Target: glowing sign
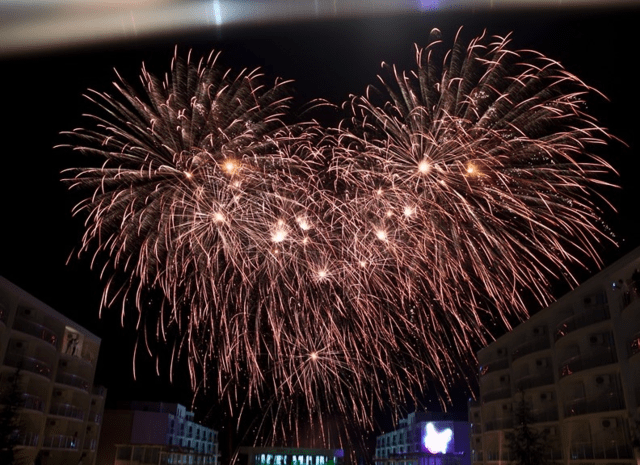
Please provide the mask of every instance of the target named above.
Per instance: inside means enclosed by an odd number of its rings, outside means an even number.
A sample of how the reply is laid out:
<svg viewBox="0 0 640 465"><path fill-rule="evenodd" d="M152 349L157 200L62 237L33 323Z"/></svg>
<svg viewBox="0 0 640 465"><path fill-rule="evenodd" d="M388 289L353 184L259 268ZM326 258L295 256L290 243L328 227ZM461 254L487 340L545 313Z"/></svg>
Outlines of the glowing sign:
<svg viewBox="0 0 640 465"><path fill-rule="evenodd" d="M441 453L446 453L449 443L453 437L453 433L451 429L447 428L439 432L434 427L433 423L428 423L426 426L426 433L423 439L424 445L428 451L434 454Z"/></svg>

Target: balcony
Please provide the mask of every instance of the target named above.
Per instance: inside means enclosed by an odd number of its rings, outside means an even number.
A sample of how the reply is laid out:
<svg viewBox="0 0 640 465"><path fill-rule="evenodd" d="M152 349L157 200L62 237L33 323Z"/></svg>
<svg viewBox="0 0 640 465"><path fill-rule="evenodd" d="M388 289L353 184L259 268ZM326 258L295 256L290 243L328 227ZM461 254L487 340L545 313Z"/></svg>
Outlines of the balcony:
<svg viewBox="0 0 640 465"><path fill-rule="evenodd" d="M98 413L94 411L90 411L88 416L87 421L90 422L98 424L102 423L101 422L102 416Z"/></svg>
<svg viewBox="0 0 640 465"><path fill-rule="evenodd" d="M56 382L70 386L89 392L90 390L90 385L89 381L79 376L68 373L59 373L56 378Z"/></svg>
<svg viewBox="0 0 640 465"><path fill-rule="evenodd" d="M610 319L610 313L608 307L604 305L595 309L582 314L576 315L566 319L557 326L554 337L554 341L557 341L568 334L579 329Z"/></svg>
<svg viewBox="0 0 640 465"><path fill-rule="evenodd" d="M633 455L631 447L625 444L619 444L614 441L612 441L607 444L578 443L571 444L570 449L570 456L571 460L582 460L587 459L591 460L596 459L631 459Z"/></svg>
<svg viewBox="0 0 640 465"><path fill-rule="evenodd" d="M526 355L540 351L544 350L549 349L551 345L549 339L545 334L545 337L534 340L521 345L514 349L512 353L512 360L514 361Z"/></svg>
<svg viewBox="0 0 640 465"><path fill-rule="evenodd" d="M97 440L95 439L86 439L84 442L83 446L83 450L86 450L95 451L97 446Z"/></svg>
<svg viewBox="0 0 640 465"><path fill-rule="evenodd" d="M41 375L50 379L51 377L51 367L47 362L18 353L12 352L14 353L7 353L4 364L10 366Z"/></svg>
<svg viewBox="0 0 640 465"><path fill-rule="evenodd" d="M43 448L56 449L69 449L73 450L78 449L78 440L77 436L56 435L52 435L44 438Z"/></svg>
<svg viewBox="0 0 640 465"><path fill-rule="evenodd" d="M516 390L520 391L525 390L536 387L554 384L554 375L552 371L547 372L534 374L521 378L516 381Z"/></svg>
<svg viewBox="0 0 640 465"><path fill-rule="evenodd" d="M482 396L482 402L485 403L497 400L511 398L511 390L510 386L500 387L501 388L494 389L488 392Z"/></svg>
<svg viewBox="0 0 640 465"><path fill-rule="evenodd" d="M28 394L24 392L21 397L21 407L25 409L35 411L44 412L45 406L44 400L37 396Z"/></svg>
<svg viewBox="0 0 640 465"><path fill-rule="evenodd" d="M505 418L503 419L495 420L487 422L484 429L486 432L491 431L510 429L514 428L513 427L513 419L509 418Z"/></svg>
<svg viewBox="0 0 640 465"><path fill-rule="evenodd" d="M489 373L495 372L499 370L507 369L509 366L509 362L507 358L493 362L480 366L479 373L481 377Z"/></svg>
<svg viewBox="0 0 640 465"><path fill-rule="evenodd" d="M103 386L94 386L92 389L92 395L104 397L106 394L106 388Z"/></svg>
<svg viewBox="0 0 640 465"><path fill-rule="evenodd" d="M511 461L509 453L505 451L501 453L501 454L496 451L490 451L486 453L487 457L487 461L491 462L494 461L509 462Z"/></svg>
<svg viewBox="0 0 640 465"><path fill-rule="evenodd" d="M17 318L14 323L13 328L14 329L42 340L56 347L57 341L57 336L52 330L38 323L20 318Z"/></svg>
<svg viewBox="0 0 640 465"><path fill-rule="evenodd" d="M585 398L575 400L566 404L564 411L565 417L569 417L586 414L619 410L626 408L622 391L618 389L614 389L604 394L591 399Z"/></svg>
<svg viewBox="0 0 640 465"><path fill-rule="evenodd" d="M37 447L38 443L39 436L37 433L29 432L20 432L15 439L16 439L16 445L18 446L33 447Z"/></svg>
<svg viewBox="0 0 640 465"><path fill-rule="evenodd" d="M49 412L51 415L62 416L82 421L84 418L84 411L77 407L70 404L57 403L52 405Z"/></svg>
<svg viewBox="0 0 640 465"><path fill-rule="evenodd" d="M563 378L574 373L596 367L612 364L617 362L617 357L615 351L610 348L607 352L599 352L592 354L578 355L567 360L560 365L559 372L559 377Z"/></svg>

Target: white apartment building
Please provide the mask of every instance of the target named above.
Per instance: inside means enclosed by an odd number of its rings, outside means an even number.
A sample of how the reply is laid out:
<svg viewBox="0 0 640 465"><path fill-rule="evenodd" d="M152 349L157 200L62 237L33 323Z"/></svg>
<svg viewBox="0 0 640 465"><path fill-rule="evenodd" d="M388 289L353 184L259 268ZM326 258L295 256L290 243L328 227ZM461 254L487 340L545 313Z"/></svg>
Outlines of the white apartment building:
<svg viewBox="0 0 640 465"><path fill-rule="evenodd" d="M19 411L19 429L15 432L19 440L18 453L26 458L28 463L34 462L44 465L60 465L73 464L94 465L106 393L105 388L93 386L96 365L101 339L0 276L0 391L6 392L17 373L22 400Z"/></svg>
<svg viewBox="0 0 640 465"><path fill-rule="evenodd" d="M218 432L195 422L193 412L187 410L185 406L177 403L153 402L130 402L121 405L119 409L106 411L100 446L98 465L163 464L179 463L184 464L217 465L219 460L219 449Z"/></svg>
<svg viewBox="0 0 640 465"><path fill-rule="evenodd" d="M548 457L561 464L607 465L640 464L639 451L633 449L632 435L640 433L635 425L640 415L640 298L635 282L640 279L640 252L638 248L488 346L478 352L480 392L478 400L470 403L469 418L472 423L473 464L508 464L510 459L505 433L513 428L515 407L523 394L534 420L533 427L548 430Z"/></svg>

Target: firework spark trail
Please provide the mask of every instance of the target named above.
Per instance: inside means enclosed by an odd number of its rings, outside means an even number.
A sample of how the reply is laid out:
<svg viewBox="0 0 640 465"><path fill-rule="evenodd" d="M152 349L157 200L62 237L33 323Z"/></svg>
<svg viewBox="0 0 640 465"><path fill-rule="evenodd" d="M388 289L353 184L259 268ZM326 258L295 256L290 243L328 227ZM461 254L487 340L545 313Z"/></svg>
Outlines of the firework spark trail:
<svg viewBox="0 0 640 465"><path fill-rule="evenodd" d="M593 244L604 238L591 191L612 168L590 151L609 137L582 109L589 88L555 62L533 51L510 51L508 38L479 37L466 46L458 36L449 52L444 50L435 29L429 47L417 50L417 69L405 74L385 64L390 79L381 79L382 91L369 90L366 96L355 96L343 106L351 115L336 128L324 130L315 122L287 124L290 112L285 81L264 87L259 72L221 72L213 56L194 65L174 58L171 74L162 82L142 68L143 97L120 78L117 97L93 92L91 98L106 114L95 118L95 129L73 131L77 150L105 160L101 167L72 169L71 186L94 191L77 209L88 214L82 251L95 250L95 260L104 255L116 274L105 287L104 306L121 299L146 316L160 341L167 341L170 328L177 327L183 337L173 353L188 355L193 388L211 384L233 409L240 392L272 413L283 429L297 413L312 422L322 422L324 414L339 414L361 425L370 425L372 406L391 401L398 405L435 380L447 392L451 379L459 378L459 367L474 359L474 346L490 337L483 325L489 314L508 325L511 317L527 316L520 289L527 289L543 303L549 301L548 278L555 273L570 277L569 264L586 256L598 260ZM161 295L160 309L147 307L148 293ZM118 285L120 274L131 277Z"/></svg>

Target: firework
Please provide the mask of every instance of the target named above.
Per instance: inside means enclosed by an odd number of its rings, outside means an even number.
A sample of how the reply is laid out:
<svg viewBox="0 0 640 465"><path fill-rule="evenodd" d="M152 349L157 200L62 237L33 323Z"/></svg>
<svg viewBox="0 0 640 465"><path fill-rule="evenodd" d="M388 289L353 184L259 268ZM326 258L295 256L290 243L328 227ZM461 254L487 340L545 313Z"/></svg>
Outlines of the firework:
<svg viewBox="0 0 640 465"><path fill-rule="evenodd" d="M457 37L452 50L442 53L438 30L433 30L430 46L417 50L417 69L406 74L383 64L391 79L381 79L383 91L369 90L367 97L356 96L345 106L352 116L336 134L332 171L343 193L346 217L339 221L344 235L358 244L347 244L345 255L356 254L351 260L365 264L356 282L346 286L365 286L372 294L394 292L394 319L407 318L429 333L431 353L443 348L472 358L472 342L485 342L482 313L491 312L508 326L511 315L522 319L527 313L521 290L528 289L544 305L550 300L548 276L561 275L572 281L571 266L586 256L598 262L594 244L604 239L598 211L591 198L604 173L611 173L612 167L589 151L610 137L584 111L588 87L554 61L532 51L515 52L509 49L509 37L479 37L466 46ZM432 371L449 370L436 359Z"/></svg>
<svg viewBox="0 0 640 465"><path fill-rule="evenodd" d="M382 81L382 91L352 98L345 106L350 115L338 128L324 130L315 122L291 123L286 81L264 86L259 72L222 73L213 56L196 64L174 58L171 74L162 82L143 69L141 95L122 80L115 84L118 96L92 92L90 98L104 110L93 129L73 131L77 150L103 159L101 167L73 169L69 180L73 186L94 191L77 209L89 215L82 251L93 250L117 271L105 287L103 306L119 301L138 310L161 342L173 328L179 332L173 356L187 355L194 389L211 388L235 410L239 397L268 411L285 434L305 418L312 424L334 414L369 427L373 405L401 404L433 381L446 390L473 358L474 348L490 336L483 323L527 316L520 290L527 289L543 303L548 301L549 274L571 276L569 264L585 256L598 260L593 244L604 237L591 196L593 188L612 167L590 152L609 137L583 110L588 87L553 61L533 52L511 52L508 38L478 37L467 46L458 38L446 54L435 30L429 47L417 50L417 69L406 74L386 65L391 78ZM161 304L148 305L149 296L160 296Z"/></svg>

